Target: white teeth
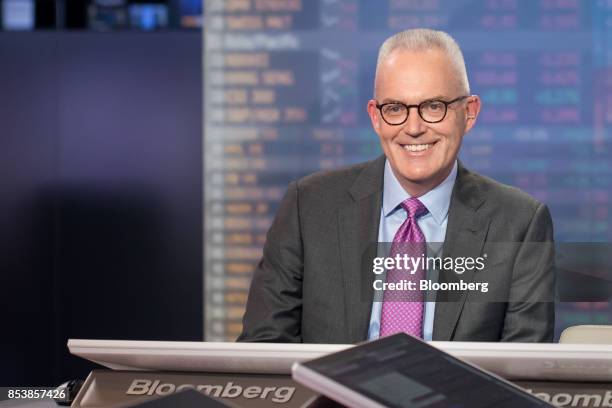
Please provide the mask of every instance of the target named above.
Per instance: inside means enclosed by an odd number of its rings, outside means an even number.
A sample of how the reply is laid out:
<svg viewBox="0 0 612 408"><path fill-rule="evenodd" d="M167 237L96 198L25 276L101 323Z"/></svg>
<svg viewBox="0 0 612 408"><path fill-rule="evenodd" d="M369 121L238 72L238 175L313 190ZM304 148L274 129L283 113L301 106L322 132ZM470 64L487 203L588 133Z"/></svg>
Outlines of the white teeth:
<svg viewBox="0 0 612 408"><path fill-rule="evenodd" d="M417 152L424 151L434 145L432 144L410 144L408 145L407 145L402 146L407 150L413 152Z"/></svg>

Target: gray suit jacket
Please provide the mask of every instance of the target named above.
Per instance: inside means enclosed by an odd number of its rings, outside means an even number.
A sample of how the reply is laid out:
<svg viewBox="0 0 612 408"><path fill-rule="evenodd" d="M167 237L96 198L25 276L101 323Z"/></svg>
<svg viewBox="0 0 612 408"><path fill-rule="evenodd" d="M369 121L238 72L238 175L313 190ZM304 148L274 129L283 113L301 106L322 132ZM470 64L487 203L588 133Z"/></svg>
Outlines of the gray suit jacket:
<svg viewBox="0 0 612 408"><path fill-rule="evenodd" d="M366 340L373 298L372 262L375 255L381 209L385 156L375 160L338 170L313 174L290 184L267 236L263 256L254 273L239 341L326 343L354 343ZM438 292L434 317L433 340L539 342L552 340L554 321L554 262L552 222L548 209L525 193L469 171L460 164L451 199L446 236L443 248L443 256L481 256L485 250L490 253L485 270L466 272L460 276L464 281L489 281L489 292ZM438 282L458 280L459 274L442 272Z"/></svg>

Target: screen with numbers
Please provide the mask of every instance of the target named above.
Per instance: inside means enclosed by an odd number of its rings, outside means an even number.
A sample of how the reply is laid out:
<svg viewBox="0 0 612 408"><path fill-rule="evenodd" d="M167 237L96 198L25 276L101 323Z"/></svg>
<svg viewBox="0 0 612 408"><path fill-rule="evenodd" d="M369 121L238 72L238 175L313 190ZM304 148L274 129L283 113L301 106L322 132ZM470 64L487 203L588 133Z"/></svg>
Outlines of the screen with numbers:
<svg viewBox="0 0 612 408"><path fill-rule="evenodd" d="M551 207L557 242L607 242L611 241L612 155L610 151L610 125L612 117L612 0L543 0L206 0L204 29L205 117L204 125L205 271L205 331L207 340L233 340L238 336L252 273L261 256L267 230L289 182L309 173L373 159L382 153L377 138L370 125L365 106L372 95L377 49L390 34L410 28L425 27L447 31L458 41L464 53L472 92L481 96L484 105L475 128L465 137L460 157L468 168L526 191ZM560 303L557 307L557 332L574 323L611 323L612 309L608 302L588 303Z"/></svg>

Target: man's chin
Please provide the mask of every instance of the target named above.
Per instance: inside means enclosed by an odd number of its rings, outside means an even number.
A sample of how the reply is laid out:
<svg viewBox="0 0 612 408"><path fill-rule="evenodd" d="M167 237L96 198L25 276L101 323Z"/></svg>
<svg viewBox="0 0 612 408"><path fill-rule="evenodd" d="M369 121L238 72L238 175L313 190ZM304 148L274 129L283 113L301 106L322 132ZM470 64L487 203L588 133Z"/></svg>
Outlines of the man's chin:
<svg viewBox="0 0 612 408"><path fill-rule="evenodd" d="M425 170L413 169L409 171L404 171L400 170L395 172L396 177L402 186L410 193L417 192L421 195L429 191L434 188L443 181L445 177L443 176L442 172L434 172Z"/></svg>
<svg viewBox="0 0 612 408"><path fill-rule="evenodd" d="M408 174L404 173L401 177L400 183L410 185L417 187L426 187L433 182L433 177L428 174L424 174L416 173L418 174L410 173Z"/></svg>
<svg viewBox="0 0 612 408"><path fill-rule="evenodd" d="M413 184L418 185L425 185L432 181L435 177L435 173L424 169L411 169L408 171L403 171L400 169L398 173L403 181Z"/></svg>

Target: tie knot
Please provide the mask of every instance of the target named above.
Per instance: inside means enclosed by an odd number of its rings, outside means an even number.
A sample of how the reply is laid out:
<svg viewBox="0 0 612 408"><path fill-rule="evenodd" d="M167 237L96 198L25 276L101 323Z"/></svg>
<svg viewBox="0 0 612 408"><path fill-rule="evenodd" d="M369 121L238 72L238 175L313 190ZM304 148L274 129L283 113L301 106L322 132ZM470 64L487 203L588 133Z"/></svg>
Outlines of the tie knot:
<svg viewBox="0 0 612 408"><path fill-rule="evenodd" d="M402 208L407 212L409 218L417 218L422 215L426 214L428 211L424 204L416 198L409 198L401 203Z"/></svg>

